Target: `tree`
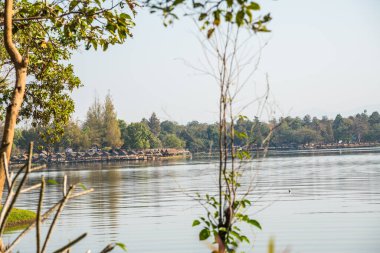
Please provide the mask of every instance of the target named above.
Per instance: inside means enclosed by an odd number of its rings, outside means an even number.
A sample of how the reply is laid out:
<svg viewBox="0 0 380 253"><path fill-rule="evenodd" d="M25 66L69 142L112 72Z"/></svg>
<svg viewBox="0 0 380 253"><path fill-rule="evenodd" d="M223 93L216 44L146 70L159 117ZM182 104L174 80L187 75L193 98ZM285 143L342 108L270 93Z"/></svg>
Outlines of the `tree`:
<svg viewBox="0 0 380 253"><path fill-rule="evenodd" d="M209 145L209 153L211 153L213 149L213 148L217 148L218 144L219 136L218 129L218 125L216 124L212 124L207 127L207 137Z"/></svg>
<svg viewBox="0 0 380 253"><path fill-rule="evenodd" d="M144 117L141 121L141 123L142 123L149 127L149 121L145 118Z"/></svg>
<svg viewBox="0 0 380 253"><path fill-rule="evenodd" d="M311 122L312 124L311 116L307 114L307 115L304 116L303 121L304 126L310 126Z"/></svg>
<svg viewBox="0 0 380 253"><path fill-rule="evenodd" d="M176 134L181 131L181 126L179 126L177 122L175 122L166 120L162 122L161 122L160 126L161 130L161 133Z"/></svg>
<svg viewBox="0 0 380 253"><path fill-rule="evenodd" d="M174 134L168 134L164 136L162 141L163 147L168 148L184 148L185 146L185 142L179 138Z"/></svg>
<svg viewBox="0 0 380 253"><path fill-rule="evenodd" d="M330 121L325 115L321 120L320 123L320 133L325 144L326 143L332 143L334 140L334 134L332 124L333 124L331 119Z"/></svg>
<svg viewBox="0 0 380 253"><path fill-rule="evenodd" d="M104 135L103 146L105 146L115 148L119 148L121 147L123 143L121 139L121 132L119 126L119 124L112 100L111 96L112 95L108 94L105 99L103 115Z"/></svg>
<svg viewBox="0 0 380 253"><path fill-rule="evenodd" d="M352 120L344 118L339 114L338 114L335 119L333 123L334 138L336 142L343 141L348 142L352 140L352 133L351 135L352 125L353 124Z"/></svg>
<svg viewBox="0 0 380 253"><path fill-rule="evenodd" d="M289 123L289 127L293 130L297 130L300 129L303 125L303 121L298 117L297 117L293 119L292 119L289 117L287 117L287 120L289 120L288 125Z"/></svg>
<svg viewBox="0 0 380 253"><path fill-rule="evenodd" d="M147 123L148 123L148 125L152 133L156 136L158 136L161 130L160 125L160 121L157 117L155 113L153 112Z"/></svg>
<svg viewBox="0 0 380 253"><path fill-rule="evenodd" d="M372 126L373 126L377 124L380 124L380 114L376 111L372 113L369 118L368 121L371 127Z"/></svg>
<svg viewBox="0 0 380 253"><path fill-rule="evenodd" d="M72 120L65 126L64 133L64 134L60 142L57 143L58 148L61 147L67 148L71 148L75 150L79 150L83 147L87 149L89 145L87 140L87 136L84 136L80 127L78 123L79 122L72 121Z"/></svg>
<svg viewBox="0 0 380 253"><path fill-rule="evenodd" d="M123 120L119 119L118 122L119 127L122 141L123 141L123 147L125 147L127 135L127 123Z"/></svg>
<svg viewBox="0 0 380 253"><path fill-rule="evenodd" d="M208 53L206 57L210 65L210 70L204 71L214 78L218 86L219 94L219 113L218 130L219 156L218 181L217 194L210 196L208 194L202 199L198 193L198 200L208 213L193 222L193 226L203 225L198 235L200 240L205 240L210 238L217 248L211 251L220 253L231 252L236 252L239 244L250 241L240 228L240 223L245 223L249 226L261 228L260 223L248 216L246 208L252 204L247 197L251 189L252 184L248 183L248 187L244 189L240 182L244 172L245 159L251 159L249 151L245 149L236 149L235 139L248 139L249 137L246 133L237 131L235 127L236 119L245 117L241 115L235 115L233 108L236 102L235 100L237 95L246 82L241 81L240 77L251 74L252 69L247 67L252 60L249 50L240 50L243 46L239 39L239 28L234 29L228 25L219 28L212 39L204 44L204 50ZM204 127L197 122L190 122L188 132L193 129ZM211 63L208 56L213 57ZM247 74L244 70L249 70ZM240 163L236 162L239 158ZM248 63L245 61L249 59Z"/></svg>
<svg viewBox="0 0 380 253"><path fill-rule="evenodd" d="M356 141L360 143L362 141L363 137L367 135L369 129L368 128L368 117L365 112L361 114L358 114L354 117L351 119L353 123L352 128L354 136L353 137Z"/></svg>
<svg viewBox="0 0 380 253"><path fill-rule="evenodd" d="M376 111L369 116L368 121L369 125L368 127L369 129L367 135L365 136L366 140L371 141L375 141L380 142L380 114Z"/></svg>
<svg viewBox="0 0 380 253"><path fill-rule="evenodd" d="M142 149L155 148L160 146L160 142L158 138L152 134L148 127L143 123L131 123L131 124L127 126L127 132L125 146L131 149Z"/></svg>
<svg viewBox="0 0 380 253"><path fill-rule="evenodd" d="M101 148L104 137L104 122L103 117L104 113L103 108L98 98L95 98L94 102L90 107L87 113L86 121L85 122L83 127L84 131L87 135L91 144L91 145L95 145Z"/></svg>
<svg viewBox="0 0 380 253"><path fill-rule="evenodd" d="M162 147L162 143L160 139L153 134L151 134L150 136L149 134L149 138L150 148L160 148Z"/></svg>
<svg viewBox="0 0 380 253"><path fill-rule="evenodd" d="M202 124L197 121L192 121L187 124L185 128L179 133L179 137L185 141L186 143L186 148L190 149L192 152L207 151L208 151L209 147L209 142L207 138L208 137L207 128L207 124Z"/></svg>
<svg viewBox="0 0 380 253"><path fill-rule="evenodd" d="M314 130L309 128L304 127L296 131L297 138L296 138L300 144L308 144L317 142L321 140L321 138L317 131Z"/></svg>

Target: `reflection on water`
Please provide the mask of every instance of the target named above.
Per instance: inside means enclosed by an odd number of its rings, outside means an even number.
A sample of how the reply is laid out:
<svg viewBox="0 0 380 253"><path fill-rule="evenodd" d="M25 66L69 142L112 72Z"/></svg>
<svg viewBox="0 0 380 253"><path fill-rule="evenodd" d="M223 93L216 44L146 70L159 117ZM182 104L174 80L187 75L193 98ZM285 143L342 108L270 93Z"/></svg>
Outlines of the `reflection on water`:
<svg viewBox="0 0 380 253"><path fill-rule="evenodd" d="M280 156L257 160L246 164L246 173L243 180L246 188L253 180L255 188L249 197L255 204L249 212L262 223L263 231L248 231L252 236L256 252L265 252L265 246L270 237L274 235L277 249L289 249L294 252L380 252L380 153L357 152L357 154L300 156ZM66 208L56 229L54 238L48 248L51 250L63 245L84 232L89 232L89 236L74 248L74 252L84 252L89 249L96 253L110 242L122 242L126 244L130 252L208 252L207 245L197 241L197 230L191 227L192 220L204 212L191 197L197 192L216 193L216 163L207 161L171 161L169 162L68 165L50 168L44 172L45 176L61 182L65 171L71 183L82 182L87 186L95 188L95 192L72 201ZM53 185L48 187L45 204L47 208L61 197L60 187ZM36 208L36 199L35 192L24 195L17 205L21 208ZM34 232L17 248L23 252L34 252ZM35 183L40 179L41 173L32 173L29 184ZM5 242L9 241L16 235L12 232L5 237Z"/></svg>

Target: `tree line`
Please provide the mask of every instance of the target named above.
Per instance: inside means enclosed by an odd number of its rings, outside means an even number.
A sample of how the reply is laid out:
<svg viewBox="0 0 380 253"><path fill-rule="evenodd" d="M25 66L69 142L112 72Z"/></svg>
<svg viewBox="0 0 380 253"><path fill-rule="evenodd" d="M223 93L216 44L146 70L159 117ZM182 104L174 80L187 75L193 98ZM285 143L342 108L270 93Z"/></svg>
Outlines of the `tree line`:
<svg viewBox="0 0 380 253"><path fill-rule="evenodd" d="M194 152L210 152L218 148L218 123L209 124L192 121L186 124L180 124L174 121L165 120L161 121L154 112L149 118L143 118L140 122L128 123L124 120L118 118L110 94L108 94L102 104L97 98L88 110L84 123L72 120L65 126L63 135L59 136L51 131L52 127L26 127L18 128L15 135L15 150L22 151L26 150L30 141L34 141L38 149L58 152L70 148L76 151L83 151L95 146L107 150L115 148L134 149L167 148L184 148ZM269 146L274 147L296 147L300 145L346 143L380 142L380 114L376 111L370 114L365 112L344 118L339 113L334 119L330 119L325 116L321 118L313 117L307 115L302 118L298 117L284 117L266 122L260 121L257 117L251 120L246 117L239 117L234 126L236 136L246 136L250 138L236 138L235 144L240 147L261 148L264 144L265 140L272 130Z"/></svg>

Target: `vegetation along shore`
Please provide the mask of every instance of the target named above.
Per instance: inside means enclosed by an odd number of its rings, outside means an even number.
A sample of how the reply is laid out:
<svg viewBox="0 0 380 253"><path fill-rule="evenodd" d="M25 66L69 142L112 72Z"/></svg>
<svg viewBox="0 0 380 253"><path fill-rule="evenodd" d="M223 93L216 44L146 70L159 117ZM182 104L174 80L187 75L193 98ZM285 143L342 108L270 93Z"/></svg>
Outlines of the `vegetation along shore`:
<svg viewBox="0 0 380 253"><path fill-rule="evenodd" d="M140 160L142 155L147 159L152 156L148 153L168 149L187 150L193 154L200 153L211 153L218 150L218 123L203 123L196 121L192 121L186 124L180 124L174 121L160 120L154 112L148 119L144 118L139 122L128 123L124 120L117 118L110 94L108 94L103 104L96 99L88 111L86 120L82 122L71 120L68 125L64 127L62 136L50 127L21 127L16 130L13 154L19 157L24 155L30 141L35 141L36 145L35 152L38 153L43 151L48 154L65 155L67 150L75 151L80 160L90 160L90 156L95 160L107 160L114 150L121 150L121 157L125 156L124 152L130 152L127 158ZM243 135L249 136L249 147L258 150L265 148L265 138L271 132L268 148L270 150L347 148L354 147L372 147L380 145L380 114L376 111L369 113L365 111L345 118L340 113L333 118L325 116L320 118L307 115L300 117L284 117L264 122L256 118L250 119L246 117L239 118L235 123L235 130ZM235 145L240 148L246 149L247 142L237 139ZM89 151L93 146L100 147L101 151ZM163 154L155 157L166 157ZM140 152L148 152L147 156ZM51 158L57 161L57 156Z"/></svg>

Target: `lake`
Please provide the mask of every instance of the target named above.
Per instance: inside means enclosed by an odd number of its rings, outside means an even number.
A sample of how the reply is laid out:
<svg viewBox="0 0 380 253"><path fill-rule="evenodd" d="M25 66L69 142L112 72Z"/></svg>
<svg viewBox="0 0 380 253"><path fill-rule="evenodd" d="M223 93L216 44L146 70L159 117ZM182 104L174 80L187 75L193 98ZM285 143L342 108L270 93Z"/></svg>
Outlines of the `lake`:
<svg viewBox="0 0 380 253"><path fill-rule="evenodd" d="M245 164L245 175L242 180L245 187L253 182L254 188L248 198L254 203L248 213L262 224L263 230L249 229L247 233L253 242L254 249L244 245L245 252L265 252L269 239L273 236L278 252L310 252L359 253L380 252L380 149L369 150L322 152L286 152L264 159L257 159ZM62 182L64 174L67 174L71 183L81 182L88 187L94 188L95 192L71 201L65 209L55 230L47 251L59 248L85 231L89 235L73 248L73 252L98 252L110 242L121 242L127 245L128 252L180 253L209 252L207 244L198 241L198 228L191 228L192 221L205 212L194 198L197 193L215 193L217 188L217 161L199 160L186 161L88 164L51 166L44 174L47 178ZM44 205L46 209L61 197L61 186L49 184ZM23 195L17 204L18 208L36 209L37 191ZM35 252L34 231L16 248L22 252ZM31 173L28 185L39 182L42 173ZM10 242L18 231L8 232L4 239L5 243ZM112 252L123 252L119 249Z"/></svg>

